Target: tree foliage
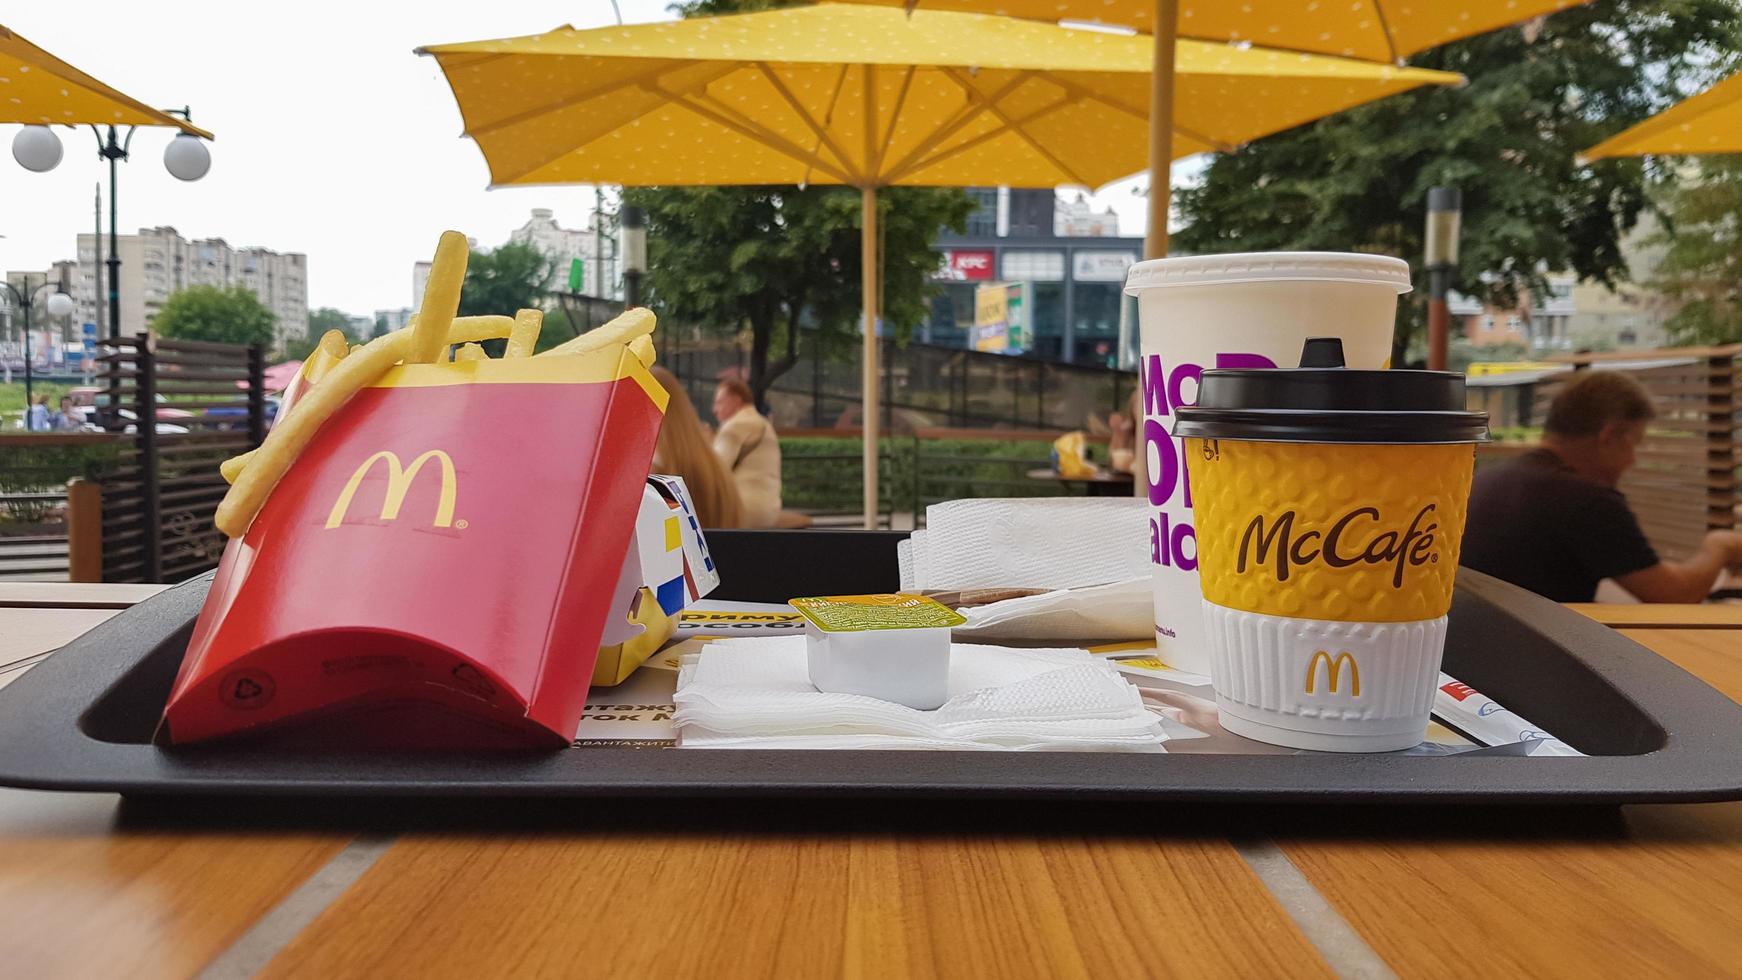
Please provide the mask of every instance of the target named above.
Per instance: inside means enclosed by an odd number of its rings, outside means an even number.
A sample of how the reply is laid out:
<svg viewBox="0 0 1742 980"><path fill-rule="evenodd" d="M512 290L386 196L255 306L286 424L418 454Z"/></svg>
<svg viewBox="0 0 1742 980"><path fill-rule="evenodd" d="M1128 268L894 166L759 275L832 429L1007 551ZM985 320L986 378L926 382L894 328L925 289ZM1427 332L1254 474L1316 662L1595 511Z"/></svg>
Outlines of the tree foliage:
<svg viewBox="0 0 1742 980"><path fill-rule="evenodd" d="M1187 226L1174 239L1182 250L1200 252L1312 249L1375 251L1420 261L1428 187L1453 184L1464 191L1460 291L1508 305L1523 288L1543 288L1543 272L1566 270L1608 285L1628 275L1619 242L1647 202L1647 172L1639 160L1611 160L1581 166L1576 154L1723 73L1733 60L1739 13L1732 0L1599 0L1520 27L1504 29L1422 53L1410 60L1415 66L1463 72L1467 87L1418 89L1262 140L1211 161L1201 184L1178 193L1178 209ZM1419 287L1414 301L1400 304L1395 358L1402 364L1425 319Z"/></svg>
<svg viewBox="0 0 1742 980"><path fill-rule="evenodd" d="M797 361L800 324L827 333L853 330L861 311L861 200L858 191L835 187L766 186L762 187L656 188L626 190L625 202L646 208L648 219L650 305L680 320L732 334L748 329L751 344L748 383L758 397ZM925 315L937 260L929 245L945 225L961 231L973 204L963 192L954 189L890 188L879 193L879 220L882 240L883 320L903 338Z"/></svg>
<svg viewBox="0 0 1742 980"><path fill-rule="evenodd" d="M552 261L529 243L509 243L492 250L474 250L470 253L459 305L459 315L512 315L521 308L542 308L552 271Z"/></svg>
<svg viewBox="0 0 1742 980"><path fill-rule="evenodd" d="M1680 309L1664 323L1671 340L1677 344L1712 345L1742 342L1742 163L1733 158L1701 157L1699 179L1679 184L1668 192L1664 205L1665 230L1650 241L1667 247L1653 285Z"/></svg>
<svg viewBox="0 0 1742 980"><path fill-rule="evenodd" d="M351 336L349 316L342 311L331 307L322 307L311 312L308 318L308 336L317 338L329 330L338 329L353 341L357 338Z"/></svg>
<svg viewBox="0 0 1742 980"><path fill-rule="evenodd" d="M194 285L177 290L168 297L151 322L154 331L164 337L189 340L241 344L271 345L274 340L277 318L252 292L240 286L224 288L207 285Z"/></svg>

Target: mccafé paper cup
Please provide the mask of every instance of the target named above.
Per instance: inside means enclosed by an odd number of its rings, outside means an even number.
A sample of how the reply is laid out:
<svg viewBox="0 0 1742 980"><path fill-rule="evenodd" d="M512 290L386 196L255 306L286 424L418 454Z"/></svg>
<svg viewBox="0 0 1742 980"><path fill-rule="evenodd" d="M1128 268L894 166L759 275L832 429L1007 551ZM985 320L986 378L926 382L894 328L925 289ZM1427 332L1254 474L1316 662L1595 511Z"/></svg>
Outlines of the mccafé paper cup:
<svg viewBox="0 0 1742 980"><path fill-rule="evenodd" d="M1446 372L1349 370L1316 366L1293 370L1205 372L1198 407L1181 410L1173 432L1184 440L1195 496L1204 620L1222 726L1235 733L1274 744L1329 751L1387 751L1413 747L1424 737L1437 684L1474 460L1474 444L1486 436L1486 415L1465 410L1463 376ZM1310 341L1302 364L1341 364L1336 340Z"/></svg>
<svg viewBox="0 0 1742 980"><path fill-rule="evenodd" d="M1397 295L1411 290L1408 263L1391 257L1346 253L1274 252L1183 257L1145 261L1131 266L1125 291L1138 297L1142 353L1140 372L1144 420L1142 441L1148 485L1139 489L1153 506L1149 526L1155 593L1156 641L1163 659L1179 669L1208 673L1209 654L1203 630L1192 492L1181 443L1168 435L1178 408L1196 403L1199 379L1204 370L1265 368L1294 364L1307 337L1341 337L1351 366L1370 369L1387 366L1391 351Z"/></svg>

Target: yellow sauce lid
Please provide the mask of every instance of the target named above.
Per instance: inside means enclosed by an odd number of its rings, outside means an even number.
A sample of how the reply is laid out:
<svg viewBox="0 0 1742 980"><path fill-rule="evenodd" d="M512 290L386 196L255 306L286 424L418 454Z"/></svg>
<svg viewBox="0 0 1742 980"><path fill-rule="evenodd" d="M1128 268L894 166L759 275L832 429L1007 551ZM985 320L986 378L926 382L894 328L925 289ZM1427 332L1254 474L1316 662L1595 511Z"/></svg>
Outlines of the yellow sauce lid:
<svg viewBox="0 0 1742 980"><path fill-rule="evenodd" d="M874 594L870 595L795 598L789 602L809 622L825 632L852 632L872 630L950 628L966 623L965 618L946 606L928 597L902 594Z"/></svg>

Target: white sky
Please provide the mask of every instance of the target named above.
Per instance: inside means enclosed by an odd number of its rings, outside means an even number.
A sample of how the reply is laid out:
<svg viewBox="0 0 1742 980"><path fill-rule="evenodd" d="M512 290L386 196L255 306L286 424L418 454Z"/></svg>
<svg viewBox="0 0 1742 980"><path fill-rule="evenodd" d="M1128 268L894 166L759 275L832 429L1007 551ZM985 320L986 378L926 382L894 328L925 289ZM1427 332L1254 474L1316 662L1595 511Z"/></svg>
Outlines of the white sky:
<svg viewBox="0 0 1742 980"><path fill-rule="evenodd" d="M171 224L186 238L223 237L233 246L254 245L309 255L309 307L333 306L357 315L411 304L411 263L428 256L443 228L459 228L487 248L502 243L534 207L551 207L564 227L581 226L594 198L590 188L541 187L486 190L487 170L476 147L459 136L462 126L454 100L433 59L412 55L419 45L536 33L567 22L582 29L616 22L609 0L426 0L312 0L286 5L213 0L88 0L82 3L7 4L4 25L100 80L159 108L190 105L197 123L215 134L212 169L205 179L188 185L171 177L160 163L169 130L140 129L119 177L120 231ZM0 269L37 270L76 254L75 235L93 229L93 186L102 181L107 209L107 175L90 132L59 129L66 155L54 172L32 175L9 158L15 126L0 126L0 236ZM1116 183L1094 199L1120 212L1122 233L1143 234L1144 206L1141 179ZM665 0L619 0L626 23L669 19Z"/></svg>

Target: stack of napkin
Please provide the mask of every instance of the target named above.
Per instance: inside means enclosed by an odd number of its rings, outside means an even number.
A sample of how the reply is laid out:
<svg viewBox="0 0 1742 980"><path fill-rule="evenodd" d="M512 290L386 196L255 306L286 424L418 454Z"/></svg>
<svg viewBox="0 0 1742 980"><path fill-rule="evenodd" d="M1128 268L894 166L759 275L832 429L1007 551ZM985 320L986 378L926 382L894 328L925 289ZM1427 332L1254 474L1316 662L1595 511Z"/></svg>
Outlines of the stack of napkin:
<svg viewBox="0 0 1742 980"><path fill-rule="evenodd" d="M1004 648L966 644L953 644L950 671L950 700L937 710L923 711L865 696L818 692L808 681L806 640L801 636L716 640L685 660L679 674L674 721L683 747L1111 751L1160 751L1163 736L1159 718L1145 709L1140 693L1111 666L1081 650Z"/></svg>

